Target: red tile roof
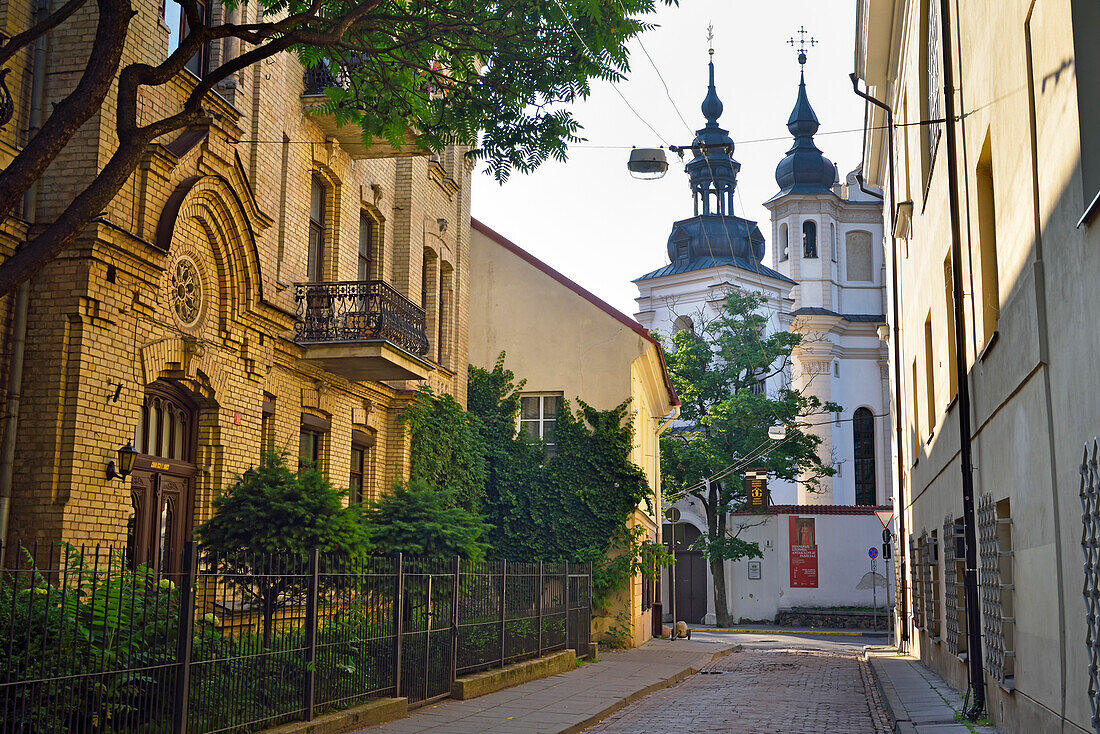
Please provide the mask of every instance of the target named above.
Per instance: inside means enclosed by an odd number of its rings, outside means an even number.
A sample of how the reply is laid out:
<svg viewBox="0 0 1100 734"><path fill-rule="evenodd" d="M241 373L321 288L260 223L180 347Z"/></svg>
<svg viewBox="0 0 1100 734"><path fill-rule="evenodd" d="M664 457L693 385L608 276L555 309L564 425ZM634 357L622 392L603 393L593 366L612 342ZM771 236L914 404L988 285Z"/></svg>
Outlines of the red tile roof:
<svg viewBox="0 0 1100 734"><path fill-rule="evenodd" d="M663 350L658 342L645 327L548 265L475 218L471 218L471 227L484 235L499 245L568 288L632 330L656 346L667 391L669 395L671 405L676 406L681 404L669 378Z"/></svg>

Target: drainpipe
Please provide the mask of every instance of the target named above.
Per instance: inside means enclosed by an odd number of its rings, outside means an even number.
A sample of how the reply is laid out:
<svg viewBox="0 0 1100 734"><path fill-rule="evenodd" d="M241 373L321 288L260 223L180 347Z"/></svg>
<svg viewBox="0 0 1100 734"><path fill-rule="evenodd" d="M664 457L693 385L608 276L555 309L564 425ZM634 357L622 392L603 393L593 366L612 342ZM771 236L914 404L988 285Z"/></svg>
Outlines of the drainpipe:
<svg viewBox="0 0 1100 734"><path fill-rule="evenodd" d="M980 613L977 574L977 548L972 461L972 437L970 421L971 406L965 347L966 340L962 285L962 253L958 174L954 71L951 47L951 18L948 0L940 0L943 72L942 79L945 110L945 139L947 151L949 208L951 232L952 270L952 295L954 303L955 352L954 356L958 380L960 447L960 462L963 496L965 552L965 591L967 618L968 650L967 658L971 688L974 694L973 704L964 714L972 721L977 720L985 707L985 695Z"/></svg>
<svg viewBox="0 0 1100 734"><path fill-rule="evenodd" d="M894 159L894 136L892 110L888 105L859 90L856 74L852 72L850 76L854 93L869 103L883 110L886 116L886 126L888 151L890 224L892 296L891 303L893 327L892 337L894 356L895 425L897 466L896 470L898 485L897 508L897 541L895 551L895 563L902 562L901 575L904 580L904 552L902 545L906 536L904 519L905 499L904 461L901 443L904 434L901 415L902 397L900 366L900 332L899 285L897 267L897 246L895 232L896 205ZM901 648L907 652L909 637L907 614L907 588L904 582L900 585L900 597L898 601L903 612L900 633ZM858 179L860 189L873 195L863 185L862 171ZM867 140L864 135L864 147Z"/></svg>
<svg viewBox="0 0 1100 734"><path fill-rule="evenodd" d="M25 280L17 287L12 318L12 337L7 399L3 419L3 437L0 443L0 567L4 569L13 481L13 474L22 388L27 319L30 295L30 280ZM34 46L28 132L28 139L32 138L41 126L44 91L46 52L46 35L37 39ZM37 180L32 183L23 197L22 216L29 226L34 224L37 209L39 185ZM40 0L34 18L44 18L49 13L49 0Z"/></svg>

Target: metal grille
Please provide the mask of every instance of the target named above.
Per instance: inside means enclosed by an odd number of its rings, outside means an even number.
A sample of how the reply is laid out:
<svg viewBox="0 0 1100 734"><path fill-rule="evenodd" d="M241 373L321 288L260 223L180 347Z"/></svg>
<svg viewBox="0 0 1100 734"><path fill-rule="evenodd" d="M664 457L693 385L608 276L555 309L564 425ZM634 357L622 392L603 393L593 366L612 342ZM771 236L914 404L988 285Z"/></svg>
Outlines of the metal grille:
<svg viewBox="0 0 1100 734"><path fill-rule="evenodd" d="M1082 532L1081 541L1084 557L1084 571L1085 581L1083 589L1086 611L1086 642L1089 658L1089 694L1094 732L1100 732L1100 439L1094 439L1085 447L1083 461L1080 468L1081 476L1080 496L1082 504Z"/></svg>
<svg viewBox="0 0 1100 734"><path fill-rule="evenodd" d="M1011 687L1014 670L1014 619L1012 609L1012 572L1011 521L1008 516L1007 500L995 504L990 494L984 494L979 501L978 521L981 578L980 583L983 640L986 668L995 680L1006 687Z"/></svg>
<svg viewBox="0 0 1100 734"><path fill-rule="evenodd" d="M301 343L352 342L358 341L385 340L416 354L426 354L429 347L425 329L425 312L384 281L350 281L343 282L295 284L298 322L295 327L295 340Z"/></svg>
<svg viewBox="0 0 1100 734"><path fill-rule="evenodd" d="M945 584L944 611L947 650L952 654L959 655L966 651L966 624L964 578L965 568L965 555L961 542L963 535L962 524L948 515L945 519L943 527L943 555Z"/></svg>
<svg viewBox="0 0 1100 734"><path fill-rule="evenodd" d="M902 602L905 573L905 556L904 549L900 544L901 539L896 533L894 536L895 559L894 566L895 595L894 595L896 614L900 619L904 620L906 611Z"/></svg>
<svg viewBox="0 0 1100 734"><path fill-rule="evenodd" d="M911 598L911 603L914 626L919 629L924 627L923 579L921 572L922 565L921 560L923 555L921 541L910 534L909 541L910 550Z"/></svg>
<svg viewBox="0 0 1100 734"><path fill-rule="evenodd" d="M937 582L935 571L936 563L936 547L935 538L930 538L927 531L923 531L920 541L920 571L922 582L922 598L924 606L924 618L927 633L934 638L939 638L939 624Z"/></svg>

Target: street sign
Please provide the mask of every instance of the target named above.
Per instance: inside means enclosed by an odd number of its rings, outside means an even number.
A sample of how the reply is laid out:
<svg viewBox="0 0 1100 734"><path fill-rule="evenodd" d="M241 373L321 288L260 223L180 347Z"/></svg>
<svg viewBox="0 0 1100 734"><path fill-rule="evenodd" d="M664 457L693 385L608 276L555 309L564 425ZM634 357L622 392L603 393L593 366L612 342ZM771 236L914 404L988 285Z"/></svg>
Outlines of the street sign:
<svg viewBox="0 0 1100 734"><path fill-rule="evenodd" d="M892 547L890 543L884 543L882 550L882 558L885 560L890 560L892 557Z"/></svg>
<svg viewBox="0 0 1100 734"><path fill-rule="evenodd" d="M888 528L884 527L882 534L882 539L884 544L889 544L892 540L892 533Z"/></svg>
<svg viewBox="0 0 1100 734"><path fill-rule="evenodd" d="M665 512L665 518L674 524L680 520L681 514L678 508L674 507L668 507Z"/></svg>
<svg viewBox="0 0 1100 734"><path fill-rule="evenodd" d="M892 510L876 510L875 514L884 528L888 527L894 514Z"/></svg>
<svg viewBox="0 0 1100 734"><path fill-rule="evenodd" d="M872 546L868 550L868 555L872 560L878 557L879 552L877 548Z"/></svg>

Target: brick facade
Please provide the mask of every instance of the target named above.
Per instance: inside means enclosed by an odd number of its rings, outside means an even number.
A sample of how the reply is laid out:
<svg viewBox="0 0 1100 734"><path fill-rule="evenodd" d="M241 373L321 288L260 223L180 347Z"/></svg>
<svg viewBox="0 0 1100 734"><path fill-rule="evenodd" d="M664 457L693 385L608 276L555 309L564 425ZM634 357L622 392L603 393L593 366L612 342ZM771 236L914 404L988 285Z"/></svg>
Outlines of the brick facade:
<svg viewBox="0 0 1100 734"><path fill-rule="evenodd" d="M105 479L106 464L134 434L149 385L160 382L179 387L196 410L192 525L208 516L214 495L260 459L264 403L275 408L269 419L275 448L296 457L303 413L330 422L319 455L335 486L348 486L353 431L375 438L365 472L366 495L374 496L407 472L408 442L397 418L419 381L352 382L306 362L294 338L296 282L306 281L311 181L316 175L325 186L325 281L357 280L360 211L372 217L376 244L373 278L384 280L417 305L422 304L421 280L431 284L425 302L431 371L426 383L465 402L468 324L470 165L459 150L447 150L439 158L354 159L302 112L302 65L288 53L237 73L206 101L210 116L204 125L160 139L105 212L80 238L33 279L8 540L37 538L122 544L132 508L128 481ZM36 220L47 223L80 190L115 147L112 91L101 112L86 124L41 181ZM95 5L84 8L49 37L45 109L70 91L87 61L95 26ZM159 62L167 54L168 32L157 1L139 2L123 61ZM0 163L7 163L23 141L30 90L30 53L23 53L12 65L11 85L17 100L16 118L0 131ZM141 106L149 118L171 112L196 81L186 73L168 85L143 89ZM0 387L6 397L11 317L10 296L0 300ZM28 25L30 0L14 0L3 5L0 30L11 35ZM25 223L13 219L0 226L0 256L26 237ZM176 309L180 272L193 276L194 311ZM234 50L228 42L210 49L214 60ZM247 21L258 7L241 6ZM422 278L425 256L431 268Z"/></svg>

